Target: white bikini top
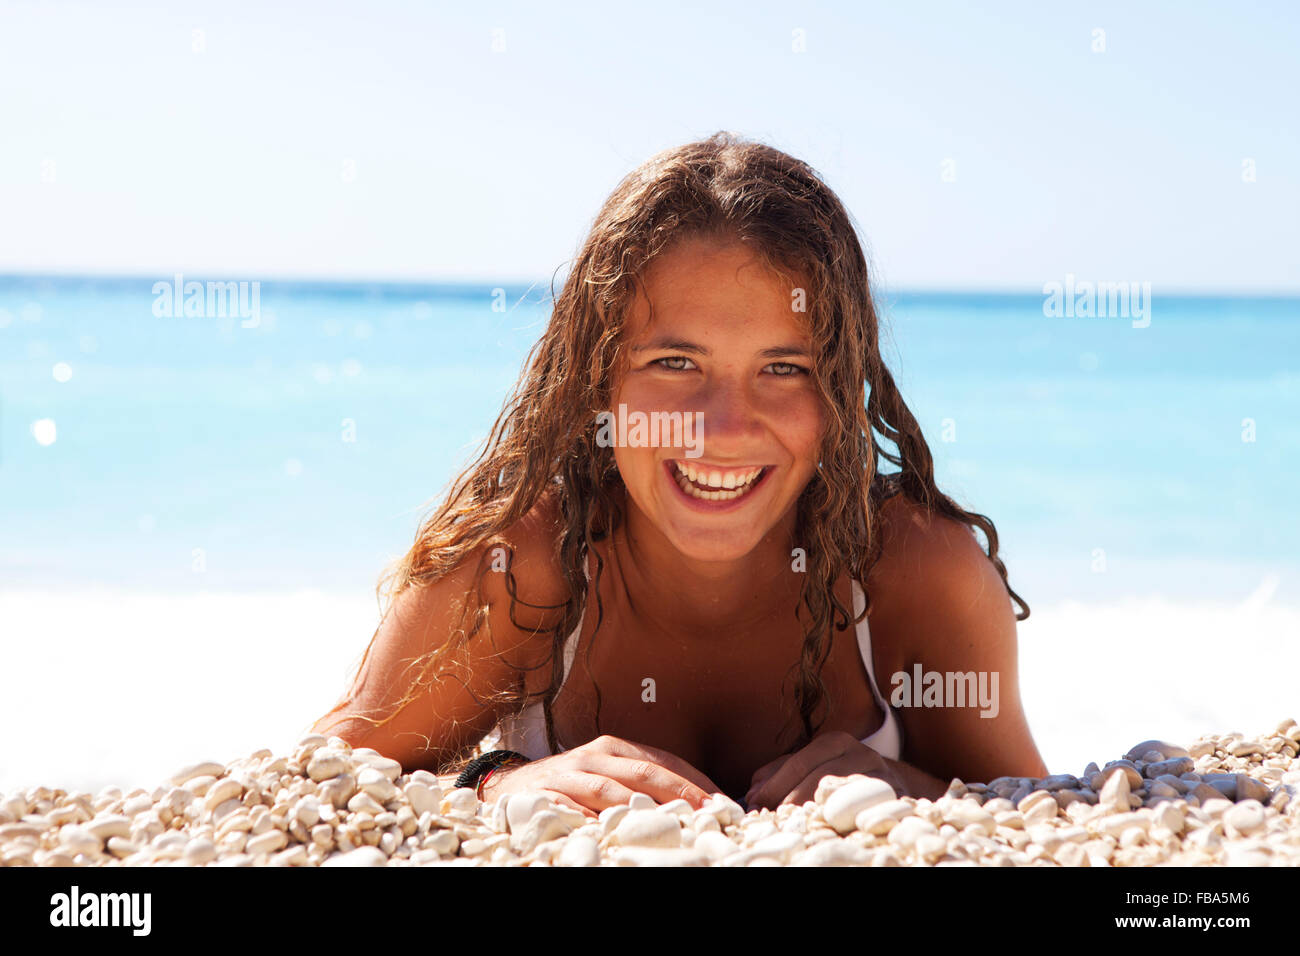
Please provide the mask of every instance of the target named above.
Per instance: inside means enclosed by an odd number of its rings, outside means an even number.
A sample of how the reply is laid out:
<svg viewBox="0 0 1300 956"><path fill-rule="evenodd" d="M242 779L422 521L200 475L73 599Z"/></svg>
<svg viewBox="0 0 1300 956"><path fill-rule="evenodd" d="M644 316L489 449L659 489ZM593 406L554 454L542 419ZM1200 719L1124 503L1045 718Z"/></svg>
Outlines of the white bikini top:
<svg viewBox="0 0 1300 956"><path fill-rule="evenodd" d="M504 717L483 742L484 752L493 749L513 750L535 760L551 755L547 741L542 703L538 701L528 706L517 716ZM867 619L863 617L856 630L859 649L867 674L872 695L884 714L882 725L862 742L883 756L895 760L901 759L902 732L900 723L878 689L874 673L870 636ZM564 644L564 670L561 688L569 675L582 629L582 618ZM865 608L865 598L857 581L851 580L854 617ZM584 572L590 581L590 576L584 561Z"/></svg>

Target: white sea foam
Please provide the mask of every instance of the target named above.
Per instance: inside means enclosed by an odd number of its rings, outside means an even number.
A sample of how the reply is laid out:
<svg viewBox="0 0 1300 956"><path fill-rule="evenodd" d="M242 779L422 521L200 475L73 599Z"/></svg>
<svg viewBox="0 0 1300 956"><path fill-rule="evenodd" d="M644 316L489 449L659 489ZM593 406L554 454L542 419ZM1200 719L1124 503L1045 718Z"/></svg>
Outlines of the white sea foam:
<svg viewBox="0 0 1300 956"><path fill-rule="evenodd" d="M0 792L37 784L92 791L106 785L155 787L180 766L202 759L228 761L264 746L284 752L336 701L373 631L378 612L372 596L333 596L322 593L203 595L33 591L0 594L3 667L0 700ZM1282 716L1300 717L1300 692L1293 676L1300 668L1300 607L1273 605L1268 581L1243 603L1199 605L1156 598L1101 605L1038 606L1019 630L1022 698L1036 742L1051 771L1079 773L1088 761L1113 759L1141 739L1160 738L1185 743L1203 732L1268 732Z"/></svg>

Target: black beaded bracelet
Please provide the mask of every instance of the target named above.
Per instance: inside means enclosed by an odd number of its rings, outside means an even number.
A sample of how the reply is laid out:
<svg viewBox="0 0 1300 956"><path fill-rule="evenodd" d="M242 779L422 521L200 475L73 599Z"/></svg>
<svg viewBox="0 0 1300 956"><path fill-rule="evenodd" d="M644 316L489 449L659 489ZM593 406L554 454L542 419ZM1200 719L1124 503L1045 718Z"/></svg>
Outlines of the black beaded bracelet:
<svg viewBox="0 0 1300 956"><path fill-rule="evenodd" d="M473 759L455 781L455 788L469 787L475 788L483 775L509 762L529 762L529 758L516 752L508 750L495 750Z"/></svg>

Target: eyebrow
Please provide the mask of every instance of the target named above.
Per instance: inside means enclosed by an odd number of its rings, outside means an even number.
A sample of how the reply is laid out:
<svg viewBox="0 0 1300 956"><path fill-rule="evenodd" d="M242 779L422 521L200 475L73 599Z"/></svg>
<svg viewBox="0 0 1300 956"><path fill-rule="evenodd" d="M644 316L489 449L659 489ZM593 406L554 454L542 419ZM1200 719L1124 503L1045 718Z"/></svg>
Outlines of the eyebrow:
<svg viewBox="0 0 1300 956"><path fill-rule="evenodd" d="M653 351L678 351L707 356L711 354L709 349L688 341L660 338L643 345L633 346L630 350L634 352ZM785 356L799 356L810 357L811 353L800 345L781 345L767 348L759 351L758 356L777 358Z"/></svg>

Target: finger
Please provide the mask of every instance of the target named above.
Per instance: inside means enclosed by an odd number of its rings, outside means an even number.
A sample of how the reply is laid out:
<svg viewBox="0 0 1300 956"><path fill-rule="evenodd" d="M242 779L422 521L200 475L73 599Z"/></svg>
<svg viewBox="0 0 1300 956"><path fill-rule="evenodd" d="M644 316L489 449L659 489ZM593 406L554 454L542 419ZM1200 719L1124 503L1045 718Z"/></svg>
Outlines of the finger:
<svg viewBox="0 0 1300 956"><path fill-rule="evenodd" d="M540 792L548 796L553 802L578 811L588 818L594 820L598 819L598 814L588 807L582 805L567 795L561 792L549 789L544 789L538 792Z"/></svg>
<svg viewBox="0 0 1300 956"><path fill-rule="evenodd" d="M855 772L853 761L846 757L838 760L833 760L816 767L781 800L782 804L790 803L799 806L814 799L817 787L823 777L829 775L848 775Z"/></svg>
<svg viewBox="0 0 1300 956"><path fill-rule="evenodd" d="M844 754L847 740L853 739L848 734L832 733L817 737L805 747L793 755L755 791L750 801L750 806L772 808L778 800L785 796L817 767ZM862 746L859 741L853 740L854 745Z"/></svg>
<svg viewBox="0 0 1300 956"><path fill-rule="evenodd" d="M684 760L669 751L611 736L598 739L603 740L605 753L632 759L641 759L671 771L691 783L706 795L724 792L712 780Z"/></svg>
<svg viewBox="0 0 1300 956"><path fill-rule="evenodd" d="M746 802L750 800L774 773L778 771L794 754L784 754L755 772L745 798Z"/></svg>
<svg viewBox="0 0 1300 956"><path fill-rule="evenodd" d="M794 754L786 753L765 764L756 770L752 776L751 781L752 786L760 784L771 776L783 764Z"/></svg>
<svg viewBox="0 0 1300 956"><path fill-rule="evenodd" d="M597 814L610 806L619 806L628 803L635 791L620 781L609 777L599 772L588 772L584 770L571 770L548 777L548 790L569 797L583 813Z"/></svg>
<svg viewBox="0 0 1300 956"><path fill-rule="evenodd" d="M710 793L680 774L651 760L637 756L628 757L600 752L585 755L578 767L585 772L602 776L621 785L627 792L627 797L616 802L625 803L633 792L644 793L661 804L677 799L686 799L691 806L698 808L707 800Z"/></svg>

